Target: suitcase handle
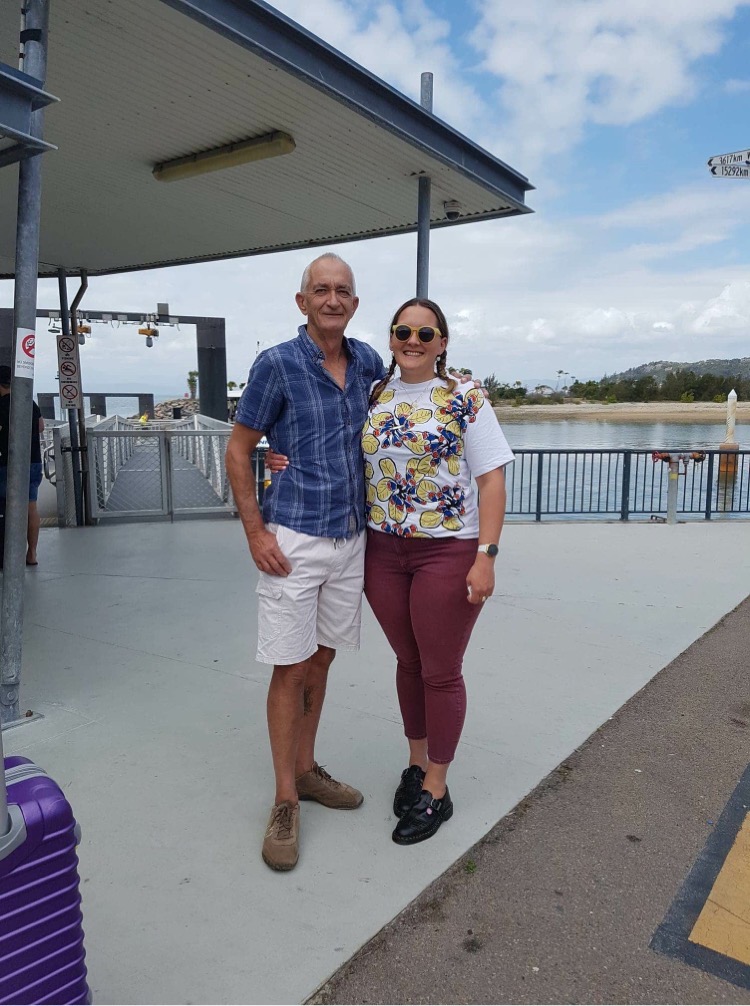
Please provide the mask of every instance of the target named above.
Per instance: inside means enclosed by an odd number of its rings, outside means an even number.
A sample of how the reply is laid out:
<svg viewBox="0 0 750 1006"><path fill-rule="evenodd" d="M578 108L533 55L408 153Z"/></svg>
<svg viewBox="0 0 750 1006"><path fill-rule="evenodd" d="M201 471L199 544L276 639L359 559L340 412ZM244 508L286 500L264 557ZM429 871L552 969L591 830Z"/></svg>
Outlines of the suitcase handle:
<svg viewBox="0 0 750 1006"><path fill-rule="evenodd" d="M5 784L4 771L0 780L0 844L12 832L12 822L8 810L7 792ZM2 728L0 725L0 765L4 765L2 735Z"/></svg>
<svg viewBox="0 0 750 1006"><path fill-rule="evenodd" d="M0 861L6 858L26 841L27 834L25 820L20 807L16 805L11 805L8 809L9 830L6 834L0 837Z"/></svg>

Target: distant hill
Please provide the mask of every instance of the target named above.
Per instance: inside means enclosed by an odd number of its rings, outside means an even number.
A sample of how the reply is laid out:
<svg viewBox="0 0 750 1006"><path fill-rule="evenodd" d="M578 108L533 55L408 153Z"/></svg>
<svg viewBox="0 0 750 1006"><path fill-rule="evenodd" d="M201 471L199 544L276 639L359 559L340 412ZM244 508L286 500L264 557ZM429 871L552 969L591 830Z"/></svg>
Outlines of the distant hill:
<svg viewBox="0 0 750 1006"><path fill-rule="evenodd" d="M709 374L724 377L732 377L739 376L746 379L750 379L750 357L729 359L710 359L693 362L654 361L616 374L606 375L604 379L612 381L623 380L637 380L651 375L657 382L662 383L668 374L678 371L692 371L697 375Z"/></svg>

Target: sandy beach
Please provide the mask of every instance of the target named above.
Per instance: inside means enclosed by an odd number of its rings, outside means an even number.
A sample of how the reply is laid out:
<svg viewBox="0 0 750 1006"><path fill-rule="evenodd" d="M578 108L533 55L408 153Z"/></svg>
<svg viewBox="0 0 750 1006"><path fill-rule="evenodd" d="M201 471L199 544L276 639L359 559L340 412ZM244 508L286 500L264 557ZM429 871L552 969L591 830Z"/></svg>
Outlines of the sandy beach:
<svg viewBox="0 0 750 1006"><path fill-rule="evenodd" d="M726 403L701 402L697 403L668 402L632 403L617 403L611 404L566 402L562 404L506 406L496 406L495 411L500 421L528 419L536 421L581 419L589 421L604 420L624 423L643 422L706 423L725 424L727 412ZM750 402L738 402L736 415L738 423L750 422Z"/></svg>

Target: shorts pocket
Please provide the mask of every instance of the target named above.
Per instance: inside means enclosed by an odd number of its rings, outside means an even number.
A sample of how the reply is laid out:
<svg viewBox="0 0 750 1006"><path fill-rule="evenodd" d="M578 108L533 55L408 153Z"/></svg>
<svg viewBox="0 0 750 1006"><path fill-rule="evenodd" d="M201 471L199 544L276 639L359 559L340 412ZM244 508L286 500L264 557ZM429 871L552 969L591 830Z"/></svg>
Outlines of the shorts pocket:
<svg viewBox="0 0 750 1006"><path fill-rule="evenodd" d="M256 593L274 600L278 600L282 597L283 589L282 577L274 576L260 572L258 582L256 586Z"/></svg>

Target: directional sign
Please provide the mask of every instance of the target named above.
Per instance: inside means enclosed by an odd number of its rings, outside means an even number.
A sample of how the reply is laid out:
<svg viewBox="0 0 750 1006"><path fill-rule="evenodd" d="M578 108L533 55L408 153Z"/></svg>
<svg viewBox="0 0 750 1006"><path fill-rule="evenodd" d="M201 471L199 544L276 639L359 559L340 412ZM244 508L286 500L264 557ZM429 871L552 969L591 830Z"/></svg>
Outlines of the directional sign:
<svg viewBox="0 0 750 1006"><path fill-rule="evenodd" d="M750 165L750 149L714 156L707 161L709 167L728 165Z"/></svg>
<svg viewBox="0 0 750 1006"><path fill-rule="evenodd" d="M717 177L746 178L750 178L750 166L739 164L712 166L710 170L712 174Z"/></svg>

